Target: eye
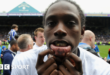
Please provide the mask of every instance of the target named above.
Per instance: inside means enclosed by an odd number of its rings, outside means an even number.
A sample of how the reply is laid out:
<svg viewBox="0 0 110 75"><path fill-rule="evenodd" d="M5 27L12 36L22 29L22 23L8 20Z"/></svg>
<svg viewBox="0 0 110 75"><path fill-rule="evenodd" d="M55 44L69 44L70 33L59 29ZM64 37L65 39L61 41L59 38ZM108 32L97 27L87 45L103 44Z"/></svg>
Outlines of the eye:
<svg viewBox="0 0 110 75"><path fill-rule="evenodd" d="M50 21L49 23L48 21L46 25L51 26L57 25L56 24L56 22Z"/></svg>
<svg viewBox="0 0 110 75"><path fill-rule="evenodd" d="M70 21L66 23L68 24L66 25L71 26L73 26L77 23L74 21Z"/></svg>

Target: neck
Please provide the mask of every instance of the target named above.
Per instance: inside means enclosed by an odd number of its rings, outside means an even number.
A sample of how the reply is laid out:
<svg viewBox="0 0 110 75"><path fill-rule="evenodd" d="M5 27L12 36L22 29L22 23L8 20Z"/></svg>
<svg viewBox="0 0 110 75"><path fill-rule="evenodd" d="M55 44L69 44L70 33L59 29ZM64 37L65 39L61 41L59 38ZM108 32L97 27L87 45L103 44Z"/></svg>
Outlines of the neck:
<svg viewBox="0 0 110 75"><path fill-rule="evenodd" d="M78 47L77 47L71 52L77 55L78 53Z"/></svg>
<svg viewBox="0 0 110 75"><path fill-rule="evenodd" d="M28 49L20 49L20 52L24 52L30 50Z"/></svg>
<svg viewBox="0 0 110 75"><path fill-rule="evenodd" d="M14 52L12 48L9 49Z"/></svg>
<svg viewBox="0 0 110 75"><path fill-rule="evenodd" d="M88 41L83 40L80 42L85 43L89 45L90 45L90 42Z"/></svg>
<svg viewBox="0 0 110 75"><path fill-rule="evenodd" d="M40 47L41 46L43 45L39 45L36 41L36 45Z"/></svg>

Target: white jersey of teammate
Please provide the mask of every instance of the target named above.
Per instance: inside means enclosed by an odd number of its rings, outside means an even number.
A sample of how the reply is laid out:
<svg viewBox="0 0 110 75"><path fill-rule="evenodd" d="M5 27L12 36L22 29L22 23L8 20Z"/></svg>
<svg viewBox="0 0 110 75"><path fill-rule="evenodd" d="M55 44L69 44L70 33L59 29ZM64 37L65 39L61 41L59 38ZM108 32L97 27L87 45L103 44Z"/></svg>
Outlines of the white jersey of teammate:
<svg viewBox="0 0 110 75"><path fill-rule="evenodd" d="M47 45L43 45L39 47L38 44L37 46L35 42L35 46L34 44L33 49L42 48L43 48L47 49Z"/></svg>
<svg viewBox="0 0 110 75"><path fill-rule="evenodd" d="M80 56L79 56L82 61L83 75L110 75L110 65L106 62L100 58L92 54L81 48L79 48ZM12 64L15 65L29 65L29 68L27 69L12 69L12 74L10 75L38 75L36 70L35 68L37 60L38 54L36 50L36 48L35 50L31 50L24 53L22 53L19 55L18 56L16 55L14 59ZM38 48L37 50L41 50L41 47L40 49ZM44 49L42 48L42 50L46 50ZM47 61L47 58L46 59Z"/></svg>
<svg viewBox="0 0 110 75"><path fill-rule="evenodd" d="M33 49L29 50L29 51L17 53L17 54L13 60L12 65L16 66L19 65L23 67L23 68L20 69L19 67L13 68L12 71L11 75L37 75L37 71L35 67L37 62L38 54L43 51L46 50L47 50L47 46L45 45L44 45L40 47L39 47L36 45L34 45ZM45 62L48 58L46 55L44 58L44 60Z"/></svg>

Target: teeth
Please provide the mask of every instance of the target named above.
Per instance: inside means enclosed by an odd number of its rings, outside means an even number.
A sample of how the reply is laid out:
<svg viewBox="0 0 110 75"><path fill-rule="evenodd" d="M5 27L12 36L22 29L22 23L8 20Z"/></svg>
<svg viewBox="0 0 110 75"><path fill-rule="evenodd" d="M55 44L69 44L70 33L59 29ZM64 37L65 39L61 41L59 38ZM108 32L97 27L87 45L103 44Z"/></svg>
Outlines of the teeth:
<svg viewBox="0 0 110 75"><path fill-rule="evenodd" d="M59 44L56 45L59 46Z"/></svg>
<svg viewBox="0 0 110 75"><path fill-rule="evenodd" d="M68 44L62 43L58 43L54 45L58 46L66 46Z"/></svg>

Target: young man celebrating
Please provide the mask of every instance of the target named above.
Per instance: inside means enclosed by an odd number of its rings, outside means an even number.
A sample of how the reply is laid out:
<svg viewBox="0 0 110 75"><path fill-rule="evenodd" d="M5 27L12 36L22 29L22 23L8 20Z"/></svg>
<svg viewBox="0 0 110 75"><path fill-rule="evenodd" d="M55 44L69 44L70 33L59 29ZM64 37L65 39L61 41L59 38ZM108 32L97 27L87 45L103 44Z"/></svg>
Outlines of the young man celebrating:
<svg viewBox="0 0 110 75"><path fill-rule="evenodd" d="M32 47L35 49L42 47L46 49L48 48L46 47L48 46L44 45L45 40L44 33L44 29L42 28L38 28L34 31L35 41L35 45Z"/></svg>
<svg viewBox="0 0 110 75"><path fill-rule="evenodd" d="M12 65L17 65L27 66L29 67L20 69L18 68L12 69L12 71L11 75L37 75L36 68L35 68L37 61L38 54L43 51L47 49L47 48L44 44L43 46L44 42L44 39L45 41L44 36L44 32L40 32L44 29L40 28L40 30L38 27L38 31L35 30L36 33L37 31L37 35L35 37L36 41L36 45L35 43L34 48L33 48L32 44L33 46L33 41L31 37L30 39L30 36L26 34L24 34L20 35L18 39L17 38L18 44L18 45L20 48L20 53L17 52L17 54L14 59L12 63ZM46 57L43 59L47 59L47 55Z"/></svg>
<svg viewBox="0 0 110 75"><path fill-rule="evenodd" d="M110 75L110 65L103 60L101 59L81 48L79 47L78 49L78 43L79 45L81 35L84 35L84 31L85 19L84 15L80 7L74 2L70 0L57 0L57 1L50 5L46 12L45 13L43 18L44 24L44 34L46 39L46 43L49 49L42 52L39 54L37 63L36 67L38 74L39 75ZM43 57L48 54L51 54L51 58L50 56L45 63L43 60Z"/></svg>

